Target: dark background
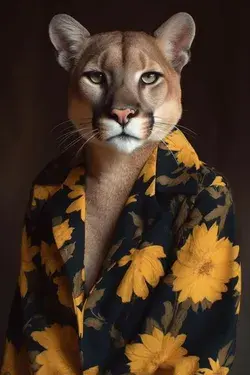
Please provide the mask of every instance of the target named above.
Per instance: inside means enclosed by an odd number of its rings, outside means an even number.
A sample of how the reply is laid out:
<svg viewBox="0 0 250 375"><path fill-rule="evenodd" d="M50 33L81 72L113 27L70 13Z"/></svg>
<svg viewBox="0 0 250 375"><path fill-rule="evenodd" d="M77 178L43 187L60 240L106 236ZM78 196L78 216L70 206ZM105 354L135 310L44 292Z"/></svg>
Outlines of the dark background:
<svg viewBox="0 0 250 375"><path fill-rule="evenodd" d="M238 219L238 231L243 267L243 288L246 292L243 298L238 335L237 355L232 375L249 375L250 337L250 298L247 291L250 287L250 221L247 216L250 209L249 188L249 150L249 98L250 82L249 71L250 65L249 14L247 1L209 1L147 0L67 1L26 1L5 2L1 12L0 33L1 102L0 111L1 120L0 137L0 166L1 170L0 191L1 233L0 296L1 300L0 319L0 342L3 342L11 300L13 295L19 264L20 236L23 216L31 183L35 175L58 151L56 147L60 126L53 133L49 132L55 125L67 119L67 74L56 64L53 48L49 41L47 31L50 19L57 13L68 13L77 19L92 33L117 29L124 30L143 30L150 33L175 12L184 11L188 12L194 17L197 27L197 34L192 50L192 61L183 71L182 83L184 112L181 124L194 130L198 135L190 139L200 155L201 159L214 166L229 179L233 191Z"/></svg>

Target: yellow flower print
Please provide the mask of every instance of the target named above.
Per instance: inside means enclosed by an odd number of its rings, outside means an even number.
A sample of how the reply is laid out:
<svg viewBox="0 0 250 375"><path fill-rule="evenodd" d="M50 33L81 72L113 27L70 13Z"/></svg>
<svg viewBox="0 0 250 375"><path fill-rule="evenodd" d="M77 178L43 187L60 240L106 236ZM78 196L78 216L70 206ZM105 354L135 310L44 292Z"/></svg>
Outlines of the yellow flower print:
<svg viewBox="0 0 250 375"><path fill-rule="evenodd" d="M58 285L57 295L60 303L65 306L73 309L73 304L72 295L69 284L68 278L65 276L60 276L62 277L58 277L54 278L53 282L57 285Z"/></svg>
<svg viewBox="0 0 250 375"><path fill-rule="evenodd" d="M190 356L188 357L183 357L176 365L174 369L173 368L163 369L159 368L154 374L155 375L197 375L197 372L199 368L199 357Z"/></svg>
<svg viewBox="0 0 250 375"><path fill-rule="evenodd" d="M46 186L36 185L34 186L33 195L32 206L36 206L36 200L34 199L43 200L47 200L53 196L61 187L61 185L53 186Z"/></svg>
<svg viewBox="0 0 250 375"><path fill-rule="evenodd" d="M56 241L58 247L61 248L66 241L71 239L72 233L74 229L75 228L69 227L69 219L68 219L66 220L60 224L57 225L53 227L54 234Z"/></svg>
<svg viewBox="0 0 250 375"><path fill-rule="evenodd" d="M83 336L84 326L84 307L82 308L78 307L80 306L75 306L75 304L74 303L74 307L77 320L78 326L78 333L80 338L84 337Z"/></svg>
<svg viewBox="0 0 250 375"><path fill-rule="evenodd" d="M137 195L133 195L129 197L126 203L126 206L137 201L136 196Z"/></svg>
<svg viewBox="0 0 250 375"><path fill-rule="evenodd" d="M41 246L41 260L43 265L45 265L46 274L49 275L55 273L56 271L60 271L61 267L62 267L63 263L60 253L55 244L49 245L46 243L42 241Z"/></svg>
<svg viewBox="0 0 250 375"><path fill-rule="evenodd" d="M241 267L242 266L238 265L238 269L236 271L236 275L238 278L237 282L235 286L235 290L238 294L239 295L236 305L237 306L236 309L236 314L238 314L240 313L240 309L241 303L240 305L241 300L240 302L241 291L242 281L241 271Z"/></svg>
<svg viewBox="0 0 250 375"><path fill-rule="evenodd" d="M28 239L26 229L24 229L22 234L21 255L21 265L19 279L20 293L23 298L26 294L28 289L26 273L37 269L32 261L33 257L39 252L39 247L35 246L30 246L30 239Z"/></svg>
<svg viewBox="0 0 250 375"><path fill-rule="evenodd" d="M84 267L81 272L82 281L85 282L86 278L85 271Z"/></svg>
<svg viewBox="0 0 250 375"><path fill-rule="evenodd" d="M133 374L138 375L164 374L179 375L193 375L192 372L184 372L184 364L188 370L197 369L199 357L187 357L188 351L182 347L186 339L186 335L182 334L174 337L169 333L164 335L162 331L154 327L152 335L144 334L140 335L142 343L128 344L125 349L125 353L130 362L129 361L130 370Z"/></svg>
<svg viewBox="0 0 250 375"><path fill-rule="evenodd" d="M240 298L237 303L236 314L237 315L239 315L240 314L241 304Z"/></svg>
<svg viewBox="0 0 250 375"><path fill-rule="evenodd" d="M95 367L92 367L88 369L83 372L83 375L98 375L99 373L99 367L97 366L93 366Z"/></svg>
<svg viewBox="0 0 250 375"><path fill-rule="evenodd" d="M143 176L143 181L146 182L150 180L156 173L156 165L157 153L157 149L154 149L154 150L147 161L142 170L139 177Z"/></svg>
<svg viewBox="0 0 250 375"><path fill-rule="evenodd" d="M76 185L71 187L72 190L73 191L68 194L68 197L72 199L77 198L72 202L68 208L67 207L66 213L71 213L76 211L80 211L81 213L81 220L84 221L85 221L85 194L84 187L80 185Z"/></svg>
<svg viewBox="0 0 250 375"><path fill-rule="evenodd" d="M235 284L235 289L240 295L241 293L241 279L242 281L241 277L242 279L241 272L241 267L242 266L238 265L236 273L236 277L238 277L238 280L236 286Z"/></svg>
<svg viewBox="0 0 250 375"><path fill-rule="evenodd" d="M155 195L155 185L156 181L154 178L150 185L146 191L146 192L145 194L151 197Z"/></svg>
<svg viewBox="0 0 250 375"><path fill-rule="evenodd" d="M221 176L217 176L212 183L211 186L213 186L217 187L222 186L222 187L226 186L225 182L224 182L222 177Z"/></svg>
<svg viewBox="0 0 250 375"><path fill-rule="evenodd" d="M188 357L184 357L181 361L177 363L175 368L174 375L196 375L199 368L199 358L197 357L192 356Z"/></svg>
<svg viewBox="0 0 250 375"><path fill-rule="evenodd" d="M81 176L85 174L85 170L81 167L77 167L70 171L70 172L63 184L69 187L70 188L77 184L75 183L79 181Z"/></svg>
<svg viewBox="0 0 250 375"><path fill-rule="evenodd" d="M1 370L1 375L20 375L20 372L23 373L27 374L27 369L29 366L28 357L27 352L23 346L18 352L15 347L11 342L7 340L6 342L4 355ZM28 372L31 374L31 371Z"/></svg>
<svg viewBox="0 0 250 375"><path fill-rule="evenodd" d="M76 317L77 320L78 330L79 337L82 338L83 337L84 325L84 317L85 307L87 300L86 298L85 302L84 299L84 294L82 293L77 297L73 299L73 304Z"/></svg>
<svg viewBox="0 0 250 375"><path fill-rule="evenodd" d="M131 301L133 291L139 297L146 299L149 293L149 291L147 283L153 287L156 287L159 282L160 277L164 275L164 271L161 262L158 258L165 258L166 256L163 250L163 246L152 245L139 250L140 249L131 249L130 254L123 257L117 264L121 267L125 266L128 262L132 262L131 263L122 280L119 286L117 291L117 295L121 297L123 303Z"/></svg>
<svg viewBox="0 0 250 375"><path fill-rule="evenodd" d="M229 372L229 368L225 367L223 367L219 364L219 360L216 361L216 363L213 359L209 358L209 362L211 367L211 369L208 369L204 368L199 370L199 374L208 375L227 375Z"/></svg>
<svg viewBox="0 0 250 375"><path fill-rule="evenodd" d="M69 326L61 326L58 324L54 324L50 327L46 327L44 331L36 331L31 334L32 338L42 346L45 350L38 354L36 358L37 363L42 366L37 373L40 375L55 375L60 374L75 375L80 373L80 363L78 341L77 334L73 328Z"/></svg>
<svg viewBox="0 0 250 375"><path fill-rule="evenodd" d="M227 291L226 283L232 278L236 276L236 271L239 264L233 261L238 257L239 251L239 246L233 246L231 242L226 238L222 238L218 240L218 225L214 224L209 230L204 222L201 226L197 225L193 230L193 233L189 235L187 241L178 253L177 259L172 268L173 274L176 278L173 282L173 291L180 291L179 298L179 302L183 302L189 298L195 303L201 302L206 299L212 303L222 298L222 293Z"/></svg>
<svg viewBox="0 0 250 375"><path fill-rule="evenodd" d="M178 130L171 132L166 138L165 141L168 145L168 149L176 152L177 161L184 164L184 165L188 167L192 167L195 166L197 170L198 170L203 163L199 160L198 156L195 151L182 132Z"/></svg>

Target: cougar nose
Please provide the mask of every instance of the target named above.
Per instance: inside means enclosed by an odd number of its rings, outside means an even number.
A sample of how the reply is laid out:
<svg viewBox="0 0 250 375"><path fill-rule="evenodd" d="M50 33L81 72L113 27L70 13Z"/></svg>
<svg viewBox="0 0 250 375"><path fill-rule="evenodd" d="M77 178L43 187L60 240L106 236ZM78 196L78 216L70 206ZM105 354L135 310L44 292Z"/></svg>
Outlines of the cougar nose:
<svg viewBox="0 0 250 375"><path fill-rule="evenodd" d="M136 115L136 111L134 109L130 108L125 108L121 109L117 108L113 108L111 111L111 116L121 125L125 125L129 122L130 118L134 117Z"/></svg>

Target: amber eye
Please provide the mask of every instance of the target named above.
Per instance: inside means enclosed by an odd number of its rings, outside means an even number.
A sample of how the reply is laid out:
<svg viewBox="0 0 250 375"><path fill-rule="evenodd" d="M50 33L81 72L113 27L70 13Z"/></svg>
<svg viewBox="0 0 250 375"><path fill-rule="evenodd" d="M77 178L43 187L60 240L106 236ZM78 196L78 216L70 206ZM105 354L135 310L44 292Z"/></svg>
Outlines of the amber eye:
<svg viewBox="0 0 250 375"><path fill-rule="evenodd" d="M161 73L155 72L146 72L148 73L143 73L141 77L141 81L145 84L149 85L150 84L156 83L162 75Z"/></svg>
<svg viewBox="0 0 250 375"><path fill-rule="evenodd" d="M100 85L104 83L105 81L105 76L102 72L96 71L92 71L90 72L84 73L84 77L85 75L92 83Z"/></svg>

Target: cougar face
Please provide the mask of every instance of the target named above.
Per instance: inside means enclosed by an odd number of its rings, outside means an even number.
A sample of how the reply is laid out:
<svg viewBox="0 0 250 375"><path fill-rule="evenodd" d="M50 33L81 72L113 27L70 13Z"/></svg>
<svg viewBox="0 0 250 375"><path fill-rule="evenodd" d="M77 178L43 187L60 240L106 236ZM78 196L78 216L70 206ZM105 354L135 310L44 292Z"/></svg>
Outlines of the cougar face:
<svg viewBox="0 0 250 375"><path fill-rule="evenodd" d="M190 46L194 36L194 24L192 18L188 15L182 13L174 17L155 32L155 38L141 32L113 32L99 34L92 36L76 21L69 16L63 15L56 16L52 19L50 27L50 37L58 52L59 63L70 72L69 105L69 117L78 129L84 140L92 142L103 142L123 152L129 153L148 142L158 142L166 136L178 122L182 114L180 79L180 71L187 62L188 58L187 50Z"/></svg>

